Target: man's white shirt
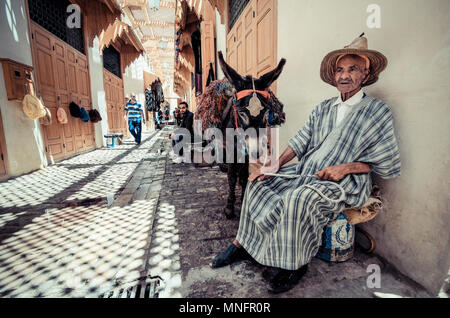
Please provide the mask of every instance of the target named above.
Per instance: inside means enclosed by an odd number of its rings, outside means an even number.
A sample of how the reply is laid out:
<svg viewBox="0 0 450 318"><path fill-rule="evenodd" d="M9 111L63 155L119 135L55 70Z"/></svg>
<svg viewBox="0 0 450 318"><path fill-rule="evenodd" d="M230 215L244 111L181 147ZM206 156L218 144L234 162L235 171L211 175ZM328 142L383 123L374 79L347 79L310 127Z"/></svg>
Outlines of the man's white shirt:
<svg viewBox="0 0 450 318"><path fill-rule="evenodd" d="M337 125L342 121L346 114L352 107L360 102L364 96L364 94L363 90L360 90L354 95L350 98L344 102L342 98L340 93L336 101L333 105L333 106L338 105L337 112L336 121L336 125Z"/></svg>

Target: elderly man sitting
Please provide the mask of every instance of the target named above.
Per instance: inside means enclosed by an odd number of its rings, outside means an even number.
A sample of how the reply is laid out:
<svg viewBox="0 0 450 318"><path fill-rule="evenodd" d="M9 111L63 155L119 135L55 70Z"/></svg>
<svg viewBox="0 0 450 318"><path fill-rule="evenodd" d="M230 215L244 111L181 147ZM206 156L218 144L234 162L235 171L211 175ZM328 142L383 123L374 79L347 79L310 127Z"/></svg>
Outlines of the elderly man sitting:
<svg viewBox="0 0 450 318"><path fill-rule="evenodd" d="M391 111L385 103L364 93L361 88L375 83L387 64L387 60L383 54L367 49L367 39L361 36L343 49L334 51L324 57L321 67L321 78L327 83L336 87L341 95L321 102L313 111L304 127L289 141L288 146L276 163L263 167L252 174L243 201L239 228L235 241L228 248L217 255L211 263L212 268L222 267L242 258L250 256L259 263L269 267L262 275L269 281L268 290L275 293L284 292L295 286L306 272L307 265L316 254L321 243L321 234L330 214L350 206L359 208L368 200L372 187L370 171L384 178L392 178L399 175L401 165ZM300 160L298 164L280 168L296 157ZM291 179L284 176L269 177L273 174L297 176Z"/></svg>

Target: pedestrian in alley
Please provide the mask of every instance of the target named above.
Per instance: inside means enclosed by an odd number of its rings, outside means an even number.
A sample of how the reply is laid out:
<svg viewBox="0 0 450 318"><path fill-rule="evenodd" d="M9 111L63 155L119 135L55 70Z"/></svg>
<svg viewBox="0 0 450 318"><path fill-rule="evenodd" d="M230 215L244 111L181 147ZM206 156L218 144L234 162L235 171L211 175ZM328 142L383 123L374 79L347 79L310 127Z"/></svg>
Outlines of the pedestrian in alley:
<svg viewBox="0 0 450 318"><path fill-rule="evenodd" d="M136 96L132 94L130 99L126 105L125 110L127 113L127 118L129 130L138 145L141 143L142 125L143 121L145 123L143 115L143 110L142 105L137 103Z"/></svg>
<svg viewBox="0 0 450 318"><path fill-rule="evenodd" d="M179 143L184 140L186 142L193 143L194 139L194 128L193 130L194 114L189 111L187 102L181 102L179 106L179 113L180 115L178 128L168 137L172 140L172 148L174 148ZM181 163L184 153L182 147L179 152L175 153L173 149L171 153L173 163ZM189 132L190 136L186 136L184 133L179 130L179 128L183 128ZM187 140L183 138L189 138Z"/></svg>
<svg viewBox="0 0 450 318"><path fill-rule="evenodd" d="M379 52L368 49L367 39L361 36L343 49L332 51L323 58L320 71L322 80L338 89L339 95L324 101L315 108L303 128L288 142L288 146L276 162L261 168L250 175L242 206L238 233L233 243L214 258L211 264L213 268L225 266L245 257L251 257L259 263L268 267L262 275L268 282L269 291L275 293L285 292L293 288L307 271L308 264L317 253L321 242L322 233L332 213L340 211L349 206L359 208L367 201L372 189L370 171L384 179L394 178L400 174L401 165L391 109L382 101L365 94L361 88L377 82L379 74L387 67L387 58ZM296 157L299 163L281 168Z"/></svg>

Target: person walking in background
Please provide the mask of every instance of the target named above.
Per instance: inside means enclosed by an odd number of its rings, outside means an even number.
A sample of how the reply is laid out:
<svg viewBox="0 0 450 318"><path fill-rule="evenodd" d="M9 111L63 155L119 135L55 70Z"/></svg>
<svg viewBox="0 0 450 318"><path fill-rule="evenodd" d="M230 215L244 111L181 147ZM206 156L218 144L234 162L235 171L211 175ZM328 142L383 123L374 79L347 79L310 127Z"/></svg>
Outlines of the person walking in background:
<svg viewBox="0 0 450 318"><path fill-rule="evenodd" d="M132 94L130 99L126 105L125 110L127 113L128 127L130 132L134 137L137 144L141 144L141 139L143 116L143 112L142 105L137 103L136 96Z"/></svg>

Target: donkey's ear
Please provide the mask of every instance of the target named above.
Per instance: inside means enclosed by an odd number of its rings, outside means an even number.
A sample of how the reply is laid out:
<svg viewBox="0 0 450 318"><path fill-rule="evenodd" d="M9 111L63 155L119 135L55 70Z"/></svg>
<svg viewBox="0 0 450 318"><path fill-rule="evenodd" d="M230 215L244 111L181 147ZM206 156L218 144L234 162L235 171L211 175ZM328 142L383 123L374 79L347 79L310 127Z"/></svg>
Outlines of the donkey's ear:
<svg viewBox="0 0 450 318"><path fill-rule="evenodd" d="M286 59L283 58L275 69L265 74L255 81L255 85L260 89L265 89L269 87L272 83L276 81L282 72L284 67L286 63Z"/></svg>
<svg viewBox="0 0 450 318"><path fill-rule="evenodd" d="M242 86L245 79L240 75L230 66L226 63L223 57L223 55L221 51L219 51L218 54L219 61L222 69L226 77L231 84L237 89L238 89Z"/></svg>

